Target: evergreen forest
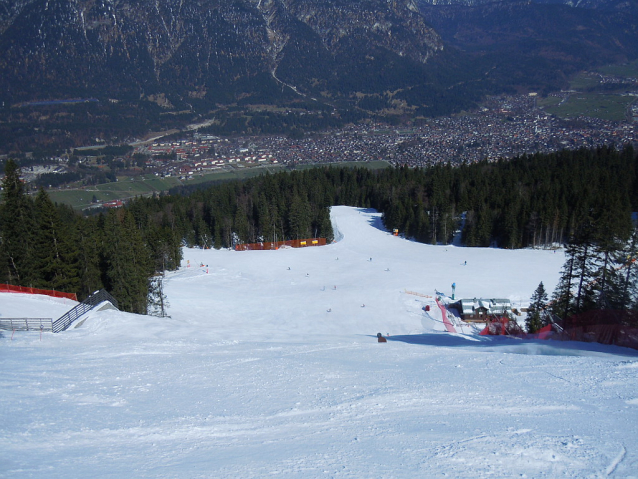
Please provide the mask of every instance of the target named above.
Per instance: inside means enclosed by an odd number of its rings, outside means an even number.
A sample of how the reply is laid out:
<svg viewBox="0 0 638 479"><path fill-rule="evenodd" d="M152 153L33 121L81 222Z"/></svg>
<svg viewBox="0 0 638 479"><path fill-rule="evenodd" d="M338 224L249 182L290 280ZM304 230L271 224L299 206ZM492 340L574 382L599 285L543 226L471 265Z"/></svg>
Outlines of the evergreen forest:
<svg viewBox="0 0 638 479"><path fill-rule="evenodd" d="M0 282L77 293L80 300L102 287L109 291L126 311L146 314L152 304L162 299L156 278L165 271L177 269L182 258L181 247L230 248L239 243L322 237L333 240L328 207L339 204L380 210L386 229L398 229L401 235L426 243L446 244L458 238L465 246L489 246L509 248L566 246L571 263L567 265L557 298L571 298L553 303L573 312L589 307L630 308L635 300L635 268L622 268L636 253L636 235L631 213L638 210L638 157L631 146L618 149L607 147L522 156L514 159L454 166L443 164L424 169L401 166L378 170L329 166L270 174L247 180L222 183L202 188L185 188L151 198L138 198L121 208L86 217L66 206L53 204L44 190L29 197L20 178L19 164L11 159L6 163L0 211ZM568 291L581 284L577 300ZM582 287L592 283L596 285L591 292Z"/></svg>

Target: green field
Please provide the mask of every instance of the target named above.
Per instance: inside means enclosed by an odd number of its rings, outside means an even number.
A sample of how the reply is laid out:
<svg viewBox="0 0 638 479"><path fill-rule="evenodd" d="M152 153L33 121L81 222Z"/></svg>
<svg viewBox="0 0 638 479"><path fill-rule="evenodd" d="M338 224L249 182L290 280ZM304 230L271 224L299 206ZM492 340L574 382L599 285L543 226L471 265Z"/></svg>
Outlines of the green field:
<svg viewBox="0 0 638 479"><path fill-rule="evenodd" d="M608 65L597 69L596 72L604 75L611 76L630 81L638 77L638 60L630 63L617 65ZM594 72L581 72L570 81L570 89L578 91L594 90L601 85L600 81L601 77ZM619 89L626 89L626 84L620 84Z"/></svg>
<svg viewBox="0 0 638 479"><path fill-rule="evenodd" d="M597 69L602 73L610 75L614 75L619 77L630 78L634 78L638 77L638 60L632 62L627 64L617 65L610 65Z"/></svg>
<svg viewBox="0 0 638 479"><path fill-rule="evenodd" d="M134 179L126 178L118 178L118 182L78 188L60 189L51 189L47 191L53 202L68 204L77 209L83 209L92 205L92 200L94 195L98 201L103 202L119 199L125 199L142 195L151 195L155 192L159 192L180 184L179 180L175 178L143 180L139 177Z"/></svg>
<svg viewBox="0 0 638 479"><path fill-rule="evenodd" d="M600 77L597 75L585 72L579 74L571 80L570 85L570 89L578 91L588 90L596 88L600 83Z"/></svg>
<svg viewBox="0 0 638 479"><path fill-rule="evenodd" d="M201 175L195 175L190 179L181 181L178 177L159 178L153 175L148 175L133 177L119 177L117 182L79 188L59 189L49 189L48 193L52 200L58 203L67 204L77 209L83 209L94 205L92 201L94 195L99 202L105 202L118 199L126 200L138 196L149 196L178 186L239 179L243 179L260 175L268 171L272 172L281 170L282 166L239 168Z"/></svg>
<svg viewBox="0 0 638 479"><path fill-rule="evenodd" d="M554 97L550 97L539 99L539 106L543 107L546 112L562 118L574 118L578 116L585 116L607 120L620 121L626 119L629 105L635 101L635 97L610 94L588 93L571 93L566 101L559 105L561 99Z"/></svg>
<svg viewBox="0 0 638 479"><path fill-rule="evenodd" d="M52 201L63 204L67 204L77 209L84 209L94 205L92 202L94 195L100 203L120 199L124 200L140 196L151 196L178 186L224 181L246 179L270 172L274 173L286 169L281 165L240 167L202 175L195 175L187 180L181 180L177 177L159 178L153 175L149 175L133 177L119 177L117 182L79 188L73 188L49 189L48 193ZM337 166L350 167L358 166L373 169L380 169L390 166L386 161L373 161L369 162L348 162L336 164ZM302 169L315 167L318 165L305 165L298 167Z"/></svg>
<svg viewBox="0 0 638 479"><path fill-rule="evenodd" d="M571 92L567 100L561 103L561 98L554 97L538 98L538 105L544 108L549 113L562 118L573 118L579 116L585 116L614 121L621 121L627 119L628 108L637 98L623 95L632 79L638 78L638 60L634 62L620 65L610 65L599 68L597 72L605 75L628 79L627 83L610 84L602 85L600 76L595 73L583 72L574 77L570 83Z"/></svg>

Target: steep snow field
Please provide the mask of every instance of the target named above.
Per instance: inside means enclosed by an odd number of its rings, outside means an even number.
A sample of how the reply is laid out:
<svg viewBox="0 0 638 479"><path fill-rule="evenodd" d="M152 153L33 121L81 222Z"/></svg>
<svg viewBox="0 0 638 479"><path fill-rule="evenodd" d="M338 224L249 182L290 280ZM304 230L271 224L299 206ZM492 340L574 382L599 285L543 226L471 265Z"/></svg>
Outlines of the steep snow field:
<svg viewBox="0 0 638 479"><path fill-rule="evenodd" d="M337 206L332 210L338 241L330 246L257 252L243 252L187 249L181 269L166 276L170 319L108 311L90 312L82 325L59 334L33 332L0 334L0 478L128 477L195 478L328 477L377 478L448 477L462 478L505 477L638 477L638 351L590 344L480 337L471 326L457 327L459 334L447 333L433 298L435 290L448 295L456 282L456 297L510 298L515 306L525 306L540 281L553 291L564 258L561 252L522 250L473 249L418 244L389 234L382 230L379 213ZM71 307L71 301L0 292L0 317L57 317ZM390 334L386 344L377 344L377 333ZM430 305L430 316L424 315L423 306Z"/></svg>

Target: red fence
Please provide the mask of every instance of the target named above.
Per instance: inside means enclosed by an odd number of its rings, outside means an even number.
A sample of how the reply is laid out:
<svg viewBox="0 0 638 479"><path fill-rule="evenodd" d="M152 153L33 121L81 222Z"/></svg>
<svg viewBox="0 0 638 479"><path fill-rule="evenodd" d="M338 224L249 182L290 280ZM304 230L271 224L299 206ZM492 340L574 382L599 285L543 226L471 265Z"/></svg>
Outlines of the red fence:
<svg viewBox="0 0 638 479"><path fill-rule="evenodd" d="M624 325L597 324L593 325L567 328L565 332L571 340L591 342L596 342L604 344L614 345L636 349L638 349L638 328L634 328Z"/></svg>
<svg viewBox="0 0 638 479"><path fill-rule="evenodd" d="M564 328L553 325L549 325L543 328L535 334L527 334L514 322L505 317L489 319L487 325L480 335L509 335L518 336L527 339L556 340L566 340L592 342L638 349L638 313L634 311L595 310L569 317L566 322Z"/></svg>
<svg viewBox="0 0 638 479"><path fill-rule="evenodd" d="M486 318L486 326L479 334L483 336L488 335L506 335L523 337L525 334L516 321L516 320L505 315L506 316L493 316Z"/></svg>
<svg viewBox="0 0 638 479"><path fill-rule="evenodd" d="M447 316L447 314L445 306L440 302L438 298L437 297L436 302L436 303L440 309L441 310L443 322L445 326L447 331L453 333L457 333L457 331L449 320Z"/></svg>
<svg viewBox="0 0 638 479"><path fill-rule="evenodd" d="M291 240L272 242L249 243L245 244L238 244L234 247L236 251L256 250L275 250L281 247L288 247L299 248L311 246L319 246L326 245L326 238L311 238L309 239Z"/></svg>
<svg viewBox="0 0 638 479"><path fill-rule="evenodd" d="M27 287L18 286L6 284L0 284L0 292L11 292L16 293L35 294L46 295L54 297L65 298L71 299L77 302L77 297L75 293L66 293L57 291L40 289Z"/></svg>
<svg viewBox="0 0 638 479"><path fill-rule="evenodd" d="M638 311L594 310L568 317L564 326L565 333L573 340L597 342L604 344L609 344L638 349Z"/></svg>

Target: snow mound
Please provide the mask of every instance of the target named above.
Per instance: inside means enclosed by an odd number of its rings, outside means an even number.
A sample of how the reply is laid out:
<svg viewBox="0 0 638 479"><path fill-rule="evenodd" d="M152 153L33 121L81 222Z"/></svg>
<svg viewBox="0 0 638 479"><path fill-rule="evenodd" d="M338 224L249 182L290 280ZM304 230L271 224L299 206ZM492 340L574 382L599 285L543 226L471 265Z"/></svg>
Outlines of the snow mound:
<svg viewBox="0 0 638 479"><path fill-rule="evenodd" d="M43 295L36 295L20 293L10 293L0 292L0 318L50 318L54 320L61 316L79 303L68 298L59 298Z"/></svg>

